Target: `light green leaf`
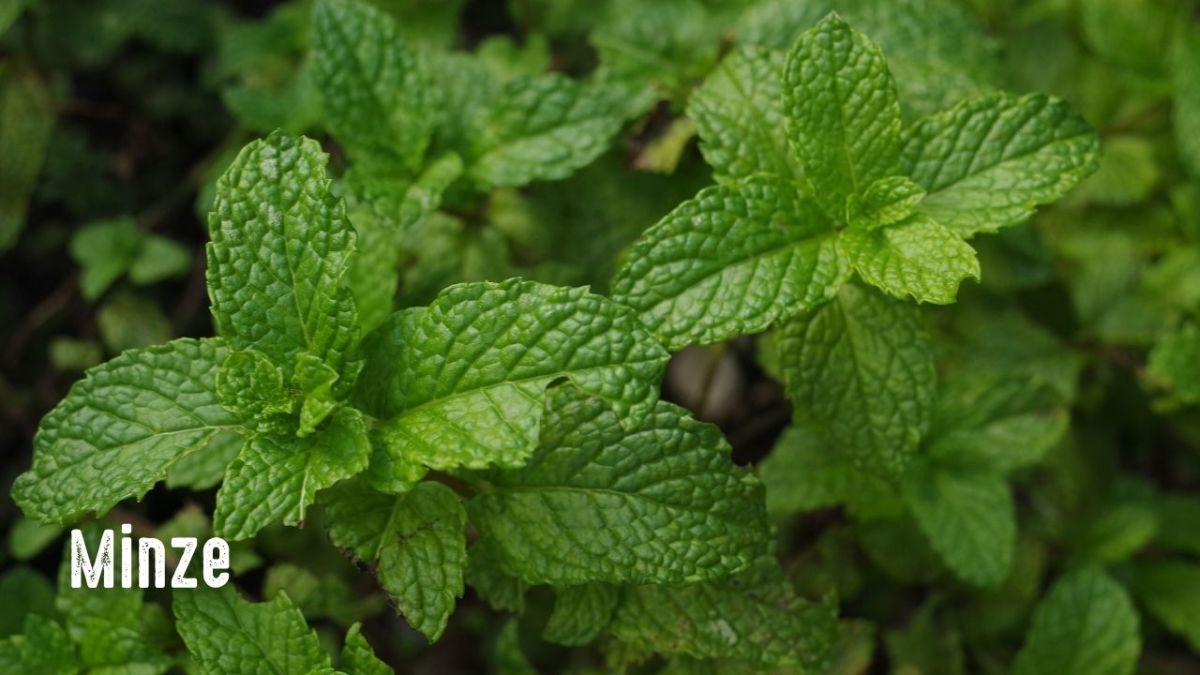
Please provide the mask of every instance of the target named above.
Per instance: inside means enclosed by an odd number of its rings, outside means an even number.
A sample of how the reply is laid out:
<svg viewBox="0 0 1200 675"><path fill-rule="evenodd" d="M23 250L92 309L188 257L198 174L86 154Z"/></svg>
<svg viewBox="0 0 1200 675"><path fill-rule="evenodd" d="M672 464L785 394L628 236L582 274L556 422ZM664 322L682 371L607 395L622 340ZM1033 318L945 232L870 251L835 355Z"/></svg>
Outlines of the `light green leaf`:
<svg viewBox="0 0 1200 675"><path fill-rule="evenodd" d="M24 227L29 198L35 186L44 161L54 121L52 103L43 84L34 76L11 72L0 73L0 253L10 248L15 242Z"/></svg>
<svg viewBox="0 0 1200 675"><path fill-rule="evenodd" d="M1149 355L1147 366L1147 374L1170 388L1171 392L1181 401L1189 403L1200 403L1200 328L1195 324L1187 324L1177 329L1161 334Z"/></svg>
<svg viewBox="0 0 1200 675"><path fill-rule="evenodd" d="M723 576L745 568L764 550L769 539L762 500L762 488L756 478L731 464L728 446L716 427L697 422L676 406L660 401L649 417L637 421L619 418L603 399L587 395L574 386L564 385L550 389L540 443L532 458L520 469L493 471L483 475L479 493L468 504L471 523L494 545L506 569L530 583L573 585L595 581L614 583L681 583Z"/></svg>
<svg viewBox="0 0 1200 675"><path fill-rule="evenodd" d="M358 481L351 481L330 491L322 500L331 539L335 545L352 550L359 559L369 564L377 564L376 570L382 585L395 599L398 607L412 626L426 635L431 642L436 641L444 630L457 598L462 596L466 563L466 513L459 497L444 484L428 481L419 483L409 492L396 496L375 491Z"/></svg>
<svg viewBox="0 0 1200 675"><path fill-rule="evenodd" d="M797 422L806 422L823 432L834 443L830 450L849 456L861 468L884 475L899 475L928 427L936 385L931 339L916 308L860 286L845 285L836 299L783 325L780 337L780 360Z"/></svg>
<svg viewBox="0 0 1200 675"><path fill-rule="evenodd" d="M74 675L79 672L80 666L74 647L67 634L59 624L52 620L35 614L30 614L25 618L24 633L0 640L0 671L11 673L24 673L42 675Z"/></svg>
<svg viewBox="0 0 1200 675"><path fill-rule="evenodd" d="M232 672L269 675L307 675L313 670L330 667L329 656L322 648L315 633L307 626L301 613L283 593L270 602L252 603L243 599L231 584L219 589L184 590L173 593L173 605L177 628L192 657L207 671L215 673Z"/></svg>
<svg viewBox="0 0 1200 675"><path fill-rule="evenodd" d="M138 284L151 284L161 280L182 275L191 268L192 260L191 250L169 238L156 235L147 235L143 237L141 246L128 271L130 280Z"/></svg>
<svg viewBox="0 0 1200 675"><path fill-rule="evenodd" d="M738 658L764 665L801 667L819 672L837 637L836 615L832 608L812 605L797 596L773 559L764 557L749 570L731 579L679 586L640 586L627 589L610 628L617 638L644 650L706 658Z"/></svg>
<svg viewBox="0 0 1200 675"><path fill-rule="evenodd" d="M1171 631L1185 639L1193 651L1200 651L1200 565L1179 561L1139 562L1134 565L1131 586L1132 592L1151 615Z"/></svg>
<svg viewBox="0 0 1200 675"><path fill-rule="evenodd" d="M981 586L999 585L1008 575L1016 540L1016 519L1015 508L1007 483L998 475L979 471L959 470L938 466L926 461L918 461L911 466L901 483L903 497L921 530L949 568L964 581Z"/></svg>
<svg viewBox="0 0 1200 675"><path fill-rule="evenodd" d="M313 74L323 99L326 123L335 137L349 148L352 154L361 153L372 159L394 158L412 172L419 168L437 120L440 101L432 80L419 54L409 46L396 23L390 16L363 0L319 0L313 11Z"/></svg>
<svg viewBox="0 0 1200 675"><path fill-rule="evenodd" d="M1036 206L1055 201L1098 167L1099 143L1096 133L1060 100L1042 95L1015 96L1006 94L990 94L967 99L955 107L920 120L903 134L902 161L909 175L928 192L919 210L963 238L979 232L991 232L1018 223L1032 215Z"/></svg>
<svg viewBox="0 0 1200 675"><path fill-rule="evenodd" d="M257 424L264 422L266 416L290 413L293 409L293 404L285 387L282 370L262 353L252 348L233 352L222 362L216 378L216 392L219 401L227 410L239 416L245 426L252 428Z"/></svg>
<svg viewBox="0 0 1200 675"><path fill-rule="evenodd" d="M394 675L393 669L376 657L372 648L360 631L360 624L354 623L347 633L341 655L339 666L350 675Z"/></svg>
<svg viewBox="0 0 1200 675"><path fill-rule="evenodd" d="M623 121L622 101L615 89L594 83L581 84L563 75L553 73L534 77L519 78L504 84L487 114L482 116L472 131L470 177L484 186L517 186L538 180L555 180L565 178L593 161L606 150Z"/></svg>
<svg viewBox="0 0 1200 675"><path fill-rule="evenodd" d="M34 466L15 481L11 495L27 516L47 522L68 523L88 512L105 513L118 502L128 497L140 497L167 474L172 464L191 453L207 453L222 433L237 429L237 420L220 406L216 393L216 372L229 351L220 341L181 339L161 346L129 351L91 370L42 421L34 441Z"/></svg>
<svg viewBox="0 0 1200 675"><path fill-rule="evenodd" d="M366 361L358 393L364 408L383 422L380 428L389 452L400 463L420 463L435 469L520 465L535 448L546 384L565 376L582 388L609 401L621 413L640 418L652 412L667 354L640 325L632 310L582 289L568 289L515 279L499 283L471 283L447 287L429 307L408 309L398 313L365 340Z"/></svg>
<svg viewBox="0 0 1200 675"><path fill-rule="evenodd" d="M246 539L263 527L281 521L288 526L300 523L318 491L360 472L367 467L370 454L370 444L363 415L353 408L340 408L326 426L308 437L300 438L279 432L258 433L251 437L227 470L225 480L218 492L213 532L228 539Z"/></svg>
<svg viewBox="0 0 1200 675"><path fill-rule="evenodd" d="M717 180L732 181L761 173L772 174L781 178L798 178L801 174L799 161L788 143L782 107L782 86L780 82L785 60L784 53L753 47L744 47L728 55L689 98L687 114L694 122L700 137L700 147Z"/></svg>
<svg viewBox="0 0 1200 675"><path fill-rule="evenodd" d="M10 530L8 536L9 550L15 560L28 560L39 554L48 545L63 533L63 528L56 525L49 525L26 518L18 518Z"/></svg>
<svg viewBox="0 0 1200 675"><path fill-rule="evenodd" d="M219 180L209 230L207 279L214 320L219 333L235 347L258 349L282 367L289 368L295 354L305 351L324 360L339 371L356 336L356 316L352 296L341 284L355 246L355 234L346 217L343 203L331 194L326 171L327 157L316 141L276 132L245 147Z"/></svg>
<svg viewBox="0 0 1200 675"><path fill-rule="evenodd" d="M925 196L925 191L906 177L892 176L877 180L870 184L861 195L852 195L848 198L846 221L854 228L873 230L889 226L906 219Z"/></svg>
<svg viewBox="0 0 1200 675"><path fill-rule="evenodd" d="M292 386L301 399L301 404L297 436L304 437L312 433L337 407L338 403L334 387L340 376L330 366L311 354L303 353L297 355L293 371Z"/></svg>
<svg viewBox="0 0 1200 675"><path fill-rule="evenodd" d="M637 241L613 281L612 298L637 310L642 320L673 351L693 343L710 344L739 335L761 332L776 322L831 299L849 275L849 268L834 240L831 223L793 185L775 177L759 176L734 186L710 186L668 214Z"/></svg>
<svg viewBox="0 0 1200 675"><path fill-rule="evenodd" d="M1138 615L1124 589L1099 569L1085 568L1068 574L1057 581L1035 611L1024 645L1017 657L1013 669L1014 675L1128 675L1135 672L1140 646Z"/></svg>
<svg viewBox="0 0 1200 675"><path fill-rule="evenodd" d="M133 263L142 244L142 234L138 232L132 218L117 218L88 224L77 231L71 239L70 248L71 256L81 268L80 281L80 290L85 299L95 300L116 281L123 276Z"/></svg>
<svg viewBox="0 0 1200 675"><path fill-rule="evenodd" d="M899 155L900 109L894 83L879 48L865 36L855 31L836 14L831 13L801 37L791 49L783 76L784 110L789 138L800 157L814 197L830 218L841 221L846 212L846 200L850 195L862 193L874 180L900 174Z"/></svg>
<svg viewBox="0 0 1200 675"><path fill-rule="evenodd" d="M838 244L862 279L898 298L910 296L919 302L949 304L954 302L961 281L967 278L980 279L980 266L974 250L956 234L919 212L904 221L883 229L847 228L840 234Z"/></svg>
<svg viewBox="0 0 1200 675"><path fill-rule="evenodd" d="M600 583L592 583L582 585L557 588L554 609L543 631L542 638L549 642L570 646L579 646L588 644L609 625L620 598L620 589L614 586Z"/></svg>

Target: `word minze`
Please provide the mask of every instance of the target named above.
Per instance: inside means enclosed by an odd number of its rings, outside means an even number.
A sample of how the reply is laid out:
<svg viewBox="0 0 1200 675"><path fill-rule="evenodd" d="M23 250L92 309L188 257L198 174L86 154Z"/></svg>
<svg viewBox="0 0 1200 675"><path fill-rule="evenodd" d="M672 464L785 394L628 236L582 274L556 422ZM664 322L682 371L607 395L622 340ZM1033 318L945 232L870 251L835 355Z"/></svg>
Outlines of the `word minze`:
<svg viewBox="0 0 1200 675"><path fill-rule="evenodd" d="M114 533L112 529L104 530L98 544L95 556L90 556L81 530L75 528L71 533L70 558L71 588L81 588L84 583L90 588L114 588L114 568L118 566L114 554ZM163 542L154 537L139 537L137 558L138 588L166 588L167 549ZM213 537L204 542L202 553L202 579L207 586L214 588L222 587L228 582L230 553L228 544L223 538ZM198 545L196 537L172 537L169 545L179 551L177 564L171 579L171 588L197 588L197 579L186 575ZM121 588L133 588L133 542L129 536L133 530L129 524L122 524L121 529L119 567ZM151 570L154 576L152 585L150 577Z"/></svg>

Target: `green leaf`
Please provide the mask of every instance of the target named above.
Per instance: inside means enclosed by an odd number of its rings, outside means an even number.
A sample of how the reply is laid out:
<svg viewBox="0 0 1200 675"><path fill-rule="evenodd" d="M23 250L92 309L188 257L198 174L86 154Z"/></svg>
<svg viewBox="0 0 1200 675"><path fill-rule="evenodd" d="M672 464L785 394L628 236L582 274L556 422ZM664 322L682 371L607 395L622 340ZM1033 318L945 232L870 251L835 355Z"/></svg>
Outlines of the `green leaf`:
<svg viewBox="0 0 1200 675"><path fill-rule="evenodd" d="M1067 432L1069 419L1059 393L1035 376L1008 372L968 369L942 382L929 435L927 454L942 461L1007 472L1037 463Z"/></svg>
<svg viewBox="0 0 1200 675"><path fill-rule="evenodd" d="M1147 366L1147 374L1167 386L1179 400L1188 403L1200 403L1200 327L1190 323L1175 330L1161 334L1149 355Z"/></svg>
<svg viewBox="0 0 1200 675"><path fill-rule="evenodd" d="M220 406L215 390L217 368L229 352L221 341L182 339L161 346L128 351L107 363L92 369L42 421L34 441L34 466L15 481L11 495L27 516L47 522L67 523L89 512L104 513L125 497L141 497L179 460L193 453L206 453L217 444L222 434L236 430L238 421Z"/></svg>
<svg viewBox="0 0 1200 675"><path fill-rule="evenodd" d="M332 194L325 169L328 159L316 141L276 132L245 147L219 180L213 212L210 216L207 278L214 320L219 333L237 348L255 348L286 369L297 353L305 351L326 361L339 372L356 337L356 314L351 293L341 284L355 246L355 234L346 217L343 203Z"/></svg>
<svg viewBox="0 0 1200 675"><path fill-rule="evenodd" d="M38 615L49 617L55 616L55 590L49 581L42 575L23 565L15 565L10 567L0 575L0 597L5 598L5 610L0 613L0 638L5 638L21 632L27 615Z"/></svg>
<svg viewBox="0 0 1200 675"><path fill-rule="evenodd" d="M899 475L929 425L936 384L931 339L916 308L860 286L845 285L836 299L783 325L780 337L780 363L797 422L806 422L823 432L833 443L832 451L848 455L861 468L884 475Z"/></svg>
<svg viewBox="0 0 1200 675"><path fill-rule="evenodd" d="M396 23L390 16L363 0L319 0L313 11L313 42L312 61L315 80L322 93L326 123L333 135L350 149L352 156L362 153L370 158L394 158L411 171L418 170L432 136L440 103L436 88L419 54L409 46Z"/></svg>
<svg viewBox="0 0 1200 675"><path fill-rule="evenodd" d="M1193 30L1183 38L1173 69L1173 82L1175 91L1173 117L1176 143L1182 160L1193 176L1200 176L1200 35Z"/></svg>
<svg viewBox="0 0 1200 675"><path fill-rule="evenodd" d="M527 584L521 579L504 571L501 566L501 555L496 544L490 540L484 539L474 543L469 550L468 565L466 572L467 581L487 604L497 611L520 613L524 612L524 595L528 588Z"/></svg>
<svg viewBox="0 0 1200 675"><path fill-rule="evenodd" d="M374 491L357 481L351 481L330 491L322 500L331 539L335 545L352 550L359 559L369 564L377 563L376 570L382 585L395 599L398 607L412 626L427 636L431 643L436 641L444 630L457 598L462 597L464 569L467 563L466 542L466 513L459 497L444 484L427 481L419 483L409 492L396 496Z"/></svg>
<svg viewBox="0 0 1200 675"><path fill-rule="evenodd" d="M136 230L134 222L131 218L119 218L92 223L78 230L71 239L70 246L71 257L81 266L80 289L85 299L94 300L126 273L136 258L142 243L142 234Z"/></svg>
<svg viewBox="0 0 1200 675"><path fill-rule="evenodd" d="M557 588L554 609L543 631L542 638L549 642L569 646L579 646L588 644L608 626L621 596L618 587L600 583Z"/></svg>
<svg viewBox="0 0 1200 675"><path fill-rule="evenodd" d="M981 271L974 249L951 230L919 212L902 222L883 229L853 227L843 230L838 240L839 246L863 280L899 298L910 296L919 302L949 304L955 301L960 282L967 278L979 279Z"/></svg>
<svg viewBox="0 0 1200 675"><path fill-rule="evenodd" d="M1099 156L1099 143L1096 133L1060 100L1042 95L1013 96L1006 94L989 94L968 99L948 110L923 118L905 132L901 153L903 164L910 176L928 192L919 210L963 238L979 232L992 232L1020 222L1032 215L1036 206L1054 202L1097 168Z"/></svg>
<svg viewBox="0 0 1200 675"><path fill-rule="evenodd" d="M703 189L694 199L684 202L650 229L635 244L613 282L612 297L638 311L643 322L655 332L669 349L676 350L693 343L710 344L742 334L761 332L779 320L828 301L847 278L850 271L834 240L831 223L791 183L761 175L734 186L716 186Z"/></svg>
<svg viewBox="0 0 1200 675"><path fill-rule="evenodd" d="M797 178L802 174L798 160L788 144L782 107L782 86L780 81L785 61L784 53L752 47L743 47L728 55L691 96L688 103L687 114L694 122L700 137L700 149L718 181L730 182L760 173L771 174L781 178Z"/></svg>
<svg viewBox="0 0 1200 675"><path fill-rule="evenodd" d="M177 628L192 657L207 671L217 673L225 672L270 673L281 675L307 675L314 670L331 666L329 656L322 648L315 633L307 626L299 610L295 608L284 593L269 602L253 603L244 600L231 584L219 589L184 590L173 593L173 605Z"/></svg>
<svg viewBox="0 0 1200 675"><path fill-rule="evenodd" d="M356 623L348 630L342 652L339 666L350 675L394 675L393 669L376 657L372 648L360 631L360 624Z"/></svg>
<svg viewBox="0 0 1200 675"><path fill-rule="evenodd" d="M1135 672L1140 646L1137 614L1125 591L1103 572L1095 568L1083 568L1060 578L1038 606L1024 644L1016 659L1013 669L1014 675L1041 675L1049 672L1058 675L1127 675Z"/></svg>
<svg viewBox="0 0 1200 675"><path fill-rule="evenodd" d="M265 526L280 521L289 526L300 523L318 491L360 472L367 467L370 454L370 444L363 415L353 408L341 408L332 416L327 425L310 436L299 438L279 432L269 432L252 435L227 470L225 480L218 492L213 532L228 539L246 539Z"/></svg>
<svg viewBox="0 0 1200 675"><path fill-rule="evenodd" d="M63 533L63 528L56 525L49 525L33 520L25 518L19 518L12 526L8 536L9 550L15 560L28 560L39 554L48 545Z"/></svg>
<svg viewBox="0 0 1200 675"><path fill-rule="evenodd" d="M566 385L550 389L540 443L532 458L520 469L493 471L481 477L480 493L468 503L471 522L496 548L506 569L528 582L572 585L596 581L614 583L677 583L722 577L747 567L766 546L769 538L762 501L762 488L756 478L731 464L728 447L717 428L695 421L679 407L660 401L651 415L641 420L621 419L603 400Z"/></svg>
<svg viewBox="0 0 1200 675"><path fill-rule="evenodd" d="M44 161L54 121L52 103L44 85L36 77L9 71L0 74L0 254L10 248L16 241L25 224L28 203Z"/></svg>
<svg viewBox="0 0 1200 675"><path fill-rule="evenodd" d="M632 310L582 289L568 289L515 279L503 282L461 284L445 289L430 306L400 311L364 341L366 363L357 394L365 409L380 420L387 451L399 463L418 463L435 469L520 465L535 447L546 384L565 376L590 393L606 399L622 413L642 417L652 412L667 354L640 325Z"/></svg>
<svg viewBox="0 0 1200 675"><path fill-rule="evenodd" d="M1133 568L1131 588L1138 600L1152 616L1174 633L1186 640L1192 651L1200 651L1200 565L1179 561L1139 562Z"/></svg>
<svg viewBox="0 0 1200 675"><path fill-rule="evenodd" d="M689 655L698 658L738 658L764 665L801 667L819 672L837 637L836 615L832 608L812 605L797 596L773 559L764 558L749 570L731 579L679 586L640 586L627 589L610 628L616 638L647 651Z"/></svg>
<svg viewBox="0 0 1200 675"><path fill-rule="evenodd" d="M894 83L879 48L865 36L855 31L836 14L831 13L799 39L789 53L783 77L784 105L788 134L794 150L799 154L814 197L830 218L841 221L846 212L846 200L850 195L862 193L874 180L900 174L899 153L900 109Z"/></svg>
<svg viewBox="0 0 1200 675"><path fill-rule="evenodd" d="M293 404L285 387L282 370L262 353L252 349L232 352L222 363L216 377L216 393L221 404L229 411L239 416L245 426L252 427L257 423L265 422L267 416L290 413L293 409Z"/></svg>
<svg viewBox="0 0 1200 675"><path fill-rule="evenodd" d="M581 84L565 76L553 73L545 75L515 79L504 85L488 113L482 116L472 131L469 175L482 186L517 186L538 180L555 180L565 178L599 157L608 147L623 121L622 101L614 89L594 83Z"/></svg>
<svg viewBox="0 0 1200 675"><path fill-rule="evenodd" d="M24 634L11 636L0 641L0 670L12 673L25 673L41 675L74 675L79 672L80 666L74 647L67 634L59 624L52 620L35 614L25 617Z"/></svg>
<svg viewBox="0 0 1200 675"><path fill-rule="evenodd" d="M892 176L877 180L870 184L861 195L852 195L848 198L846 221L854 228L873 230L889 226L906 219L925 196L925 191L906 177Z"/></svg>
<svg viewBox="0 0 1200 675"><path fill-rule="evenodd" d="M1004 581L1008 574L1016 541L1016 513L1009 487L1002 477L987 472L953 469L935 465L927 461L917 461L911 467L900 483L904 500L930 544L955 574L965 581L980 586L995 586Z"/></svg>
<svg viewBox="0 0 1200 675"><path fill-rule="evenodd" d="M192 254L188 248L168 238L155 235L144 235L137 256L128 269L129 278L135 283L145 285L154 283L161 280L182 275L190 269L192 264Z"/></svg>

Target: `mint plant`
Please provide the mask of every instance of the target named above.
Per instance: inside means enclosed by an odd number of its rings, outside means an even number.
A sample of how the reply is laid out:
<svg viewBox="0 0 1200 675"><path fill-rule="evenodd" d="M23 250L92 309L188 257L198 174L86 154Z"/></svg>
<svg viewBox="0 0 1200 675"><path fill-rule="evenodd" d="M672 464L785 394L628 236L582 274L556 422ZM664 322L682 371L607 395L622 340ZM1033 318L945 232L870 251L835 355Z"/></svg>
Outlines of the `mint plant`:
<svg viewBox="0 0 1200 675"><path fill-rule="evenodd" d="M284 2L253 18L231 5L183 0L150 14L139 0L106 0L94 9L45 0L0 12L0 175L0 252L0 318L21 310L0 347L0 437L18 448L0 572L0 672L617 673L1166 673L1200 654L1197 424L1200 285L1198 30L1188 3L1096 0L1026 9L986 0L512 2L486 11L473 4L328 0ZM139 543L226 538L223 586L165 546L165 569L191 570L200 587L139 588ZM104 530L130 531L109 556L119 582L112 588L71 588L77 527L93 552ZM192 196L205 229L203 257L191 249ZM113 115L132 120L110 139Z"/></svg>

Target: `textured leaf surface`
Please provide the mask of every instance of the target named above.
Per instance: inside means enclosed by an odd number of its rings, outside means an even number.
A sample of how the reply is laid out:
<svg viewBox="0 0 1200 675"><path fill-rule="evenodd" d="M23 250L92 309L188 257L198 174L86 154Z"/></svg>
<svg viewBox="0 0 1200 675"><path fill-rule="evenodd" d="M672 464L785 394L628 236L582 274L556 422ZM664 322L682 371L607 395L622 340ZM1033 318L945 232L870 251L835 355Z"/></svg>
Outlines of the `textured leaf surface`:
<svg viewBox="0 0 1200 675"><path fill-rule="evenodd" d="M900 173L898 149L901 118L895 86L879 48L866 37L854 30L835 14L830 14L800 38L789 53L783 78L784 110L787 117L787 129L793 147L800 157L814 197L830 218L844 219L846 197L860 193L875 180Z"/></svg>
<svg viewBox="0 0 1200 675"><path fill-rule="evenodd" d="M923 533L951 570L963 580L982 586L997 586L1008 576L1016 540L1016 515L1012 497L1007 484L999 475L979 471L955 470L920 461L913 464L901 483L903 497Z"/></svg>
<svg viewBox="0 0 1200 675"><path fill-rule="evenodd" d="M220 406L215 390L217 369L229 351L220 341L181 339L162 346L131 350L92 370L72 388L65 399L43 419L34 442L34 466L14 482L13 497L29 517L65 524L90 511L103 513L126 497L142 497L177 461L193 453L206 453L223 433L235 429L238 421Z"/></svg>
<svg viewBox="0 0 1200 675"><path fill-rule="evenodd" d="M252 436L228 468L225 480L218 493L213 529L218 535L231 539L246 539L266 525L279 522L289 525L300 523L318 491L356 474L366 468L370 454L370 444L363 415L353 408L341 408L331 419L328 425L315 434L302 439L279 432L268 432Z"/></svg>
<svg viewBox="0 0 1200 675"><path fill-rule="evenodd" d="M589 643L608 626L621 596L619 588L607 584L593 583L556 589L556 600L553 611L544 629L542 637L549 642L570 646L579 646Z"/></svg>
<svg viewBox="0 0 1200 675"><path fill-rule="evenodd" d="M445 627L457 598L462 596L464 585L463 576L467 561L465 533L466 513L458 496L444 484L427 481L418 484L410 492L397 496L381 494L355 481L333 490L323 502L331 539L337 546L353 550L358 558L368 563L377 563L377 573L385 590L395 598L399 608L413 627L425 634L431 642L438 639Z"/></svg>
<svg viewBox="0 0 1200 675"><path fill-rule="evenodd" d="M920 120L905 133L901 153L906 172L929 193L920 210L960 236L993 231L1019 222L1033 214L1035 206L1055 201L1096 169L1099 156L1099 143L1095 132L1060 100L1041 95L1015 96L1004 94L992 94L968 99L951 109Z"/></svg>
<svg viewBox="0 0 1200 675"><path fill-rule="evenodd" d="M29 197L35 186L44 161L54 121L52 103L44 86L33 77L10 73L0 78L0 253L13 245L24 227Z"/></svg>
<svg viewBox="0 0 1200 675"><path fill-rule="evenodd" d="M1134 567L1131 587L1139 602L1144 605L1150 614L1170 630L1187 641L1193 651L1200 651L1200 565L1176 561L1163 562L1139 563Z"/></svg>
<svg viewBox="0 0 1200 675"><path fill-rule="evenodd" d="M829 653L837 637L836 617L833 609L812 605L797 596L773 559L764 559L746 572L731 579L681 586L641 586L627 589L609 630L619 639L646 650L704 658L739 658L762 664L811 667L817 670Z"/></svg>
<svg viewBox="0 0 1200 675"><path fill-rule="evenodd" d="M589 582L672 583L710 579L743 569L763 550L768 539L761 486L755 477L731 464L728 446L716 427L697 422L676 406L661 401L649 417L639 421L621 420L602 399L587 396L574 387L562 386L551 389L538 450L523 468L486 474L480 493L468 504L472 524L495 546L507 569L531 583L570 585Z"/></svg>
<svg viewBox="0 0 1200 675"><path fill-rule="evenodd" d="M729 181L748 177L760 173L772 174L782 178L793 178L801 175L798 158L788 144L782 107L781 79L785 60L784 53L753 47L740 49L727 56L690 97L687 116L693 120L700 138L700 148L718 180Z"/></svg>
<svg viewBox="0 0 1200 675"><path fill-rule="evenodd" d="M646 232L634 246L612 284L613 299L637 309L643 322L672 350L696 343L705 344L763 331L777 321L832 298L850 271L833 238L832 226L815 205L799 194L795 186L780 179L760 176L734 186L716 186L704 189L694 198L680 205Z"/></svg>
<svg viewBox="0 0 1200 675"><path fill-rule="evenodd" d="M808 420L834 441L833 451L847 453L862 468L882 474L897 474L902 470L928 426L936 384L931 340L915 307L891 299L873 290L846 284L836 299L783 325L780 342L780 362L797 420Z"/></svg>
<svg viewBox="0 0 1200 675"><path fill-rule="evenodd" d="M562 179L596 159L608 146L623 121L622 103L615 90L596 84L581 84L559 74L548 74L535 77L515 79L505 84L491 109L473 132L473 159L468 173L477 181L489 186L518 186L537 180Z"/></svg>
<svg viewBox="0 0 1200 675"><path fill-rule="evenodd" d="M214 210L210 216L207 277L213 316L219 333L237 347L258 349L283 367L298 353L305 350L339 368L356 335L353 297L340 285L355 246L355 235L340 200L331 194L325 167L328 159L317 142L276 132L267 138L247 145L218 181Z"/></svg>
<svg viewBox="0 0 1200 675"><path fill-rule="evenodd" d="M652 411L667 356L628 308L581 289L560 288L516 279L498 283L471 283L449 287L428 307L400 311L368 338L364 346L367 362L359 386L360 399L375 417L386 420L382 428L389 451L400 462L414 462L437 468L520 464L535 447L546 385L564 375L588 392L606 399L622 413L640 417Z"/></svg>
<svg viewBox="0 0 1200 675"><path fill-rule="evenodd" d="M376 657L370 645L360 631L360 624L353 624L347 634L341 654L340 667L350 675L393 675L393 669Z"/></svg>
<svg viewBox="0 0 1200 675"><path fill-rule="evenodd" d="M177 628L193 658L208 672L274 675L307 675L313 671L330 667L329 656L322 648L315 633L308 627L301 613L283 593L270 602L252 603L242 599L231 584L219 589L183 590L173 594L173 607Z"/></svg>
<svg viewBox="0 0 1200 675"><path fill-rule="evenodd" d="M837 242L863 280L901 299L910 296L919 302L946 304L954 303L960 282L967 278L980 279L980 266L974 250L955 233L919 212L901 223L882 229L846 228Z"/></svg>
<svg viewBox="0 0 1200 675"><path fill-rule="evenodd" d="M895 224L907 218L924 197L925 193L923 189L906 177L891 176L874 181L869 185L861 195L853 195L848 199L847 210L847 222L853 227L872 230Z"/></svg>
<svg viewBox="0 0 1200 675"><path fill-rule="evenodd" d="M23 633L0 640L0 671L11 673L25 673L43 675L73 675L79 672L80 667L74 647L64 629L53 620L36 614L31 614L25 617Z"/></svg>
<svg viewBox="0 0 1200 675"><path fill-rule="evenodd" d="M1086 568L1071 573L1057 581L1037 608L1023 647L1018 655L1013 668L1014 675L1042 675L1049 672L1058 675L1128 675L1134 673L1140 649L1139 623L1137 613L1123 588L1098 569Z"/></svg>
<svg viewBox="0 0 1200 675"><path fill-rule="evenodd" d="M393 18L374 6L361 0L320 0L313 10L313 41L312 64L315 80L321 91L329 130L353 152L359 151L375 158L394 157L410 170L417 170L430 140L437 117L439 102L433 82L417 52L409 46Z"/></svg>

